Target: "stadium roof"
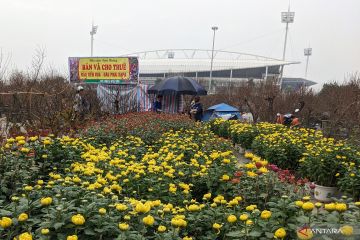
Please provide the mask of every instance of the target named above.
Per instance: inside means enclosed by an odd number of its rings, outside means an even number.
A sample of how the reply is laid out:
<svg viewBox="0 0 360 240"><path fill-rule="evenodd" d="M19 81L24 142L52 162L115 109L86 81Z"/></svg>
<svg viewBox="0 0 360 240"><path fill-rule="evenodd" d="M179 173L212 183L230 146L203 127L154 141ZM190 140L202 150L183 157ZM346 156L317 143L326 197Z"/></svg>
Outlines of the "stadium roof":
<svg viewBox="0 0 360 240"><path fill-rule="evenodd" d="M140 74L171 73L198 72L202 72L209 71L211 66L211 50L193 49L167 49L165 50L157 50L127 54L127 56L137 56L139 59L139 68ZM293 61L284 61L277 59L256 55L243 53L214 50L213 71L260 68L294 64L300 63Z"/></svg>
<svg viewBox="0 0 360 240"><path fill-rule="evenodd" d="M284 77L282 81L283 81L283 84L289 86L289 85L296 86L300 84L300 85L305 84L305 86L311 86L317 84L316 82L302 78L288 78Z"/></svg>

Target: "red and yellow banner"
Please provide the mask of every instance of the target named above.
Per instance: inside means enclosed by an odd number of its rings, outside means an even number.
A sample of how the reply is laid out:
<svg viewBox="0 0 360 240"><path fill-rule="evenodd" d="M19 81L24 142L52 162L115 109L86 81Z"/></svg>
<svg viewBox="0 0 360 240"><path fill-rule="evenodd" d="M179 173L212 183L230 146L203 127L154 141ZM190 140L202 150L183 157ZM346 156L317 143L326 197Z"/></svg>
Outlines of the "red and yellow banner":
<svg viewBox="0 0 360 240"><path fill-rule="evenodd" d="M130 78L130 67L129 58L100 58L80 58L78 68L78 76L79 80L127 80Z"/></svg>

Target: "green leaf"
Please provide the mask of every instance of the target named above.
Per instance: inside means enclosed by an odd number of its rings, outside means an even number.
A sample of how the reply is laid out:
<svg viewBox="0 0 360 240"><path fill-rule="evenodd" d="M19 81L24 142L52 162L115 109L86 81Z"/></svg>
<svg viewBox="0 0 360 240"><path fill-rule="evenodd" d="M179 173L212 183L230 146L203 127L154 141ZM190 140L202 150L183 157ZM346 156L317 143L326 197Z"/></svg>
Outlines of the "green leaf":
<svg viewBox="0 0 360 240"><path fill-rule="evenodd" d="M259 237L263 234L261 232L257 231L253 231L249 233L249 236L255 237Z"/></svg>
<svg viewBox="0 0 360 240"><path fill-rule="evenodd" d="M91 229L85 229L84 233L87 235L96 235L96 233Z"/></svg>
<svg viewBox="0 0 360 240"><path fill-rule="evenodd" d="M305 216L300 216L295 219L300 223L305 224L309 222L309 218Z"/></svg>
<svg viewBox="0 0 360 240"><path fill-rule="evenodd" d="M94 231L100 233L102 233L104 230L103 229L95 228Z"/></svg>
<svg viewBox="0 0 360 240"><path fill-rule="evenodd" d="M56 230L60 228L65 224L61 222L59 222L54 224L54 229Z"/></svg>
<svg viewBox="0 0 360 240"><path fill-rule="evenodd" d="M332 214L330 214L326 217L326 221L332 223L337 223L338 221L338 217Z"/></svg>
<svg viewBox="0 0 360 240"><path fill-rule="evenodd" d="M3 216L11 216L12 213L9 211L0 209L0 215Z"/></svg>
<svg viewBox="0 0 360 240"><path fill-rule="evenodd" d="M287 224L290 229L293 230L297 230L298 226L297 226L294 224L289 223Z"/></svg>
<svg viewBox="0 0 360 240"><path fill-rule="evenodd" d="M265 198L268 197L268 194L266 193L262 193L258 196L261 198Z"/></svg>
<svg viewBox="0 0 360 240"><path fill-rule="evenodd" d="M57 239L66 239L66 235L62 233L58 233L57 235Z"/></svg>
<svg viewBox="0 0 360 240"><path fill-rule="evenodd" d="M266 237L270 239L273 239L274 238L274 234L270 232L265 232Z"/></svg>
<svg viewBox="0 0 360 240"><path fill-rule="evenodd" d="M266 204L270 207L276 207L277 205L277 204L273 202L269 202Z"/></svg>
<svg viewBox="0 0 360 240"><path fill-rule="evenodd" d="M331 240L333 239L325 235L323 235L322 238L324 240Z"/></svg>
<svg viewBox="0 0 360 240"><path fill-rule="evenodd" d="M244 236L244 233L243 233L239 231L233 231L228 233L227 232L226 236L231 237L239 237Z"/></svg>

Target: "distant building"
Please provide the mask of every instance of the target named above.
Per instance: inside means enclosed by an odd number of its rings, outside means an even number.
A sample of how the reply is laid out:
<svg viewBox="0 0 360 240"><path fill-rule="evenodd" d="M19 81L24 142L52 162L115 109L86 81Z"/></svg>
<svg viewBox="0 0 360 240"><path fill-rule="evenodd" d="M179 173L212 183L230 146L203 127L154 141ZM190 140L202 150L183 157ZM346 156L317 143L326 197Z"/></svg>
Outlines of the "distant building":
<svg viewBox="0 0 360 240"><path fill-rule="evenodd" d="M207 89L209 85L211 62L211 50L189 49L170 49L166 50L158 50L127 54L127 56L137 56L139 60L139 78L142 83L152 84L170 76L179 75L193 78L200 82ZM278 78L281 70L282 66L294 64L298 64L300 62L286 61L250 54L215 50L214 55L212 71L212 84L213 88L228 86L235 86L245 81L256 81L274 78ZM299 79L284 78L283 87L296 89L300 83L302 87L303 82L308 86L316 83L306 80L300 82Z"/></svg>
<svg viewBox="0 0 360 240"><path fill-rule="evenodd" d="M282 87L283 90L298 90L304 86L307 87L317 84L316 82L312 81L302 78L283 78Z"/></svg>

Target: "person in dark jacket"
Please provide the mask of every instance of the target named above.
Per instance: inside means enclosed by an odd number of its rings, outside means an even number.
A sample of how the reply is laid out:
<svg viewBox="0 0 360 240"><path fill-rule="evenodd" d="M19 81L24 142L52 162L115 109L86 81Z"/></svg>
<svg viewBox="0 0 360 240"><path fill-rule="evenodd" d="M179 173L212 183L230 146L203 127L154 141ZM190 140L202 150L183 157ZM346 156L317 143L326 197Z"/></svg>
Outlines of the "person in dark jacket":
<svg viewBox="0 0 360 240"><path fill-rule="evenodd" d="M153 111L158 113L162 112L162 95L158 95L157 98L157 99L154 103L153 107Z"/></svg>
<svg viewBox="0 0 360 240"><path fill-rule="evenodd" d="M196 96L194 100L195 100L195 102L191 107L190 114L191 112L192 118L196 121L201 121L203 116L203 108L201 103L200 102L200 97L198 96Z"/></svg>

